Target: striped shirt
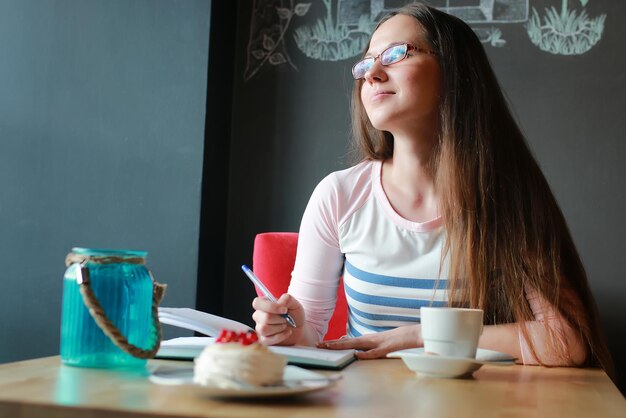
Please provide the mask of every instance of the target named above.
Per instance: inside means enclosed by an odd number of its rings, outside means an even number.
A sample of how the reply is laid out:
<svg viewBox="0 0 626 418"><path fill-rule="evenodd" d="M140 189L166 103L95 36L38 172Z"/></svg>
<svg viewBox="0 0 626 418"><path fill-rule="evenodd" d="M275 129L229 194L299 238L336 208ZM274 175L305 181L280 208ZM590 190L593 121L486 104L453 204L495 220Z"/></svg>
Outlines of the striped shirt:
<svg viewBox="0 0 626 418"><path fill-rule="evenodd" d="M448 270L448 260L441 261L445 233L441 217L421 224L408 221L394 211L383 190L381 180L382 162L366 161L346 170L333 173L320 182L313 193L303 216L300 230L296 260L289 291L302 305L306 313L306 319L322 340L335 307L339 279L343 275L349 313L346 334L351 337L383 331L420 322L419 307L429 305L438 306L447 305L446 287ZM540 357L544 364L558 366L576 365L586 358L587 349L578 332L535 289L525 287L526 296L536 320L526 322L529 340L523 335L522 328L518 327L519 353L523 364L537 364ZM549 348L556 343L567 348L571 358L564 361ZM555 331L557 342L547 340L546 325ZM535 355L530 349L530 339L534 343Z"/></svg>
<svg viewBox="0 0 626 418"><path fill-rule="evenodd" d="M383 190L381 180L382 163L378 161L366 161L346 170L336 172L323 179L313 193L305 211L300 229L298 251L289 292L301 302L306 312L307 320L322 339L334 308L339 277L343 275L349 314L349 319L346 332L348 336L356 336L390 329L419 322L419 308L423 306L446 306L446 263L440 262L445 234L441 218L422 223L408 221L394 211Z"/></svg>

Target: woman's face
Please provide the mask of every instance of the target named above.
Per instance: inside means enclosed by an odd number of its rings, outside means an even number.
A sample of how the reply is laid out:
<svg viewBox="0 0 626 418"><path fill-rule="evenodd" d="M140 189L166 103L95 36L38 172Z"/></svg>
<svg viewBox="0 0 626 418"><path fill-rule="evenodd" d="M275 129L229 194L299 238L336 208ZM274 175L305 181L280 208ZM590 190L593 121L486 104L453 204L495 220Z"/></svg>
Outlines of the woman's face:
<svg viewBox="0 0 626 418"><path fill-rule="evenodd" d="M440 79L439 65L435 55L411 50L404 60L385 66L380 63L380 59L376 59L374 65L365 75L361 88L361 100L372 125L379 130L388 131L394 134L405 131L409 132L426 128L431 130L438 122L438 114ZM379 26L372 36L366 57L375 57L392 44L405 43L428 50L433 50L425 38L425 32L419 23L412 17L404 15L396 15Z"/></svg>

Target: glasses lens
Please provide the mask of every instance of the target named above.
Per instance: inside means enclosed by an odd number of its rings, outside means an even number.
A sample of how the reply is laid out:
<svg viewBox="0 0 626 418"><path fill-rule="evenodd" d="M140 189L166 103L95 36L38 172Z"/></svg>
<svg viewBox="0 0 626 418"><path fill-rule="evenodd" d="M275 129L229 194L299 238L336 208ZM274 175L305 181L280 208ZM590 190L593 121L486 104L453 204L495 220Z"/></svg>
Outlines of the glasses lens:
<svg viewBox="0 0 626 418"><path fill-rule="evenodd" d="M374 61L373 58L368 58L358 62L353 66L352 71L353 77L358 80L359 79L364 78L365 74L372 66Z"/></svg>
<svg viewBox="0 0 626 418"><path fill-rule="evenodd" d="M406 43L401 45L396 45L389 48L382 52L381 57L381 63L384 65L389 65L398 62L406 57L407 47Z"/></svg>

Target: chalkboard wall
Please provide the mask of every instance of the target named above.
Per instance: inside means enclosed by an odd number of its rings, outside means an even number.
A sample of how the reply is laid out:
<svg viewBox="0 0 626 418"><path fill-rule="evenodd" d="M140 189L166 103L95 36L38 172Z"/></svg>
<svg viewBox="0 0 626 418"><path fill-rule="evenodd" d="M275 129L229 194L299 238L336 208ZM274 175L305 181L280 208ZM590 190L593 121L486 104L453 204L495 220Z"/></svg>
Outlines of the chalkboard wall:
<svg viewBox="0 0 626 418"><path fill-rule="evenodd" d="M203 0L1 0L0 9L0 267L0 362L58 354L61 297L65 256L73 246L148 250L148 264L157 279L170 285L164 302L172 306L193 306L195 302L201 177L204 130L210 2Z"/></svg>
<svg viewBox="0 0 626 418"><path fill-rule="evenodd" d="M613 352L620 367L624 369L626 314L622 304L626 294L626 224L623 219L626 209L626 145L623 132L626 103L626 56L623 52L626 30L622 20L626 15L626 2L606 0L495 1L494 8L480 16L471 14L482 1L433 2L440 6L467 6L452 11L472 19L523 129L562 207L589 274L592 289L597 300ZM385 7L399 5L407 1L320 1L285 10L279 0L239 1L236 77L234 89L233 124L225 292L225 314L250 323L251 308L240 303L253 298L254 292L237 267L243 262L250 262L254 235L266 231L298 231L301 214L314 187L327 173L350 165L348 96L352 85L350 69L355 57L347 57L370 17ZM561 16L565 8L566 16L586 14L581 22L591 29L604 25L599 35L588 35L595 43L550 52L551 44L531 29L535 13L543 25L547 15ZM344 42L345 48L339 52L319 47L332 41ZM336 30L314 31L326 22ZM342 21L351 32L341 32ZM359 15L367 15L359 26Z"/></svg>

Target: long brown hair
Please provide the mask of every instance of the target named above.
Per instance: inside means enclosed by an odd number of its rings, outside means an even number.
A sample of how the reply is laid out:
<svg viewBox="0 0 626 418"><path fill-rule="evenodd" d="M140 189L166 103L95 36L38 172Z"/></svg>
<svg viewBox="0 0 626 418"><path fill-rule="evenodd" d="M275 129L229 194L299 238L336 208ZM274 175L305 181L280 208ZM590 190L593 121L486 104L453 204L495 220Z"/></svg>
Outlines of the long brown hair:
<svg viewBox="0 0 626 418"><path fill-rule="evenodd" d="M379 24L398 14L414 17L425 30L427 41L437 54L441 76L439 136L431 162L447 234L447 239L442 258L449 254L450 266L448 281L449 302L463 301L471 307L485 309L487 324L519 322L523 333L531 345L531 351L536 352L524 323L535 318L525 295L529 288L535 290L557 309L586 343L589 353L586 364L601 365L611 376L614 369L603 335L596 306L589 287L586 274L563 215L517 123L513 117L481 43L471 28L460 19L420 3L412 3L386 16ZM393 157L393 136L388 132L378 131L371 125L361 101L360 92L363 81L359 80L354 85L352 105L353 137L363 159L384 160ZM545 324L553 350L563 361L569 358L565 347L557 343L556 331Z"/></svg>

